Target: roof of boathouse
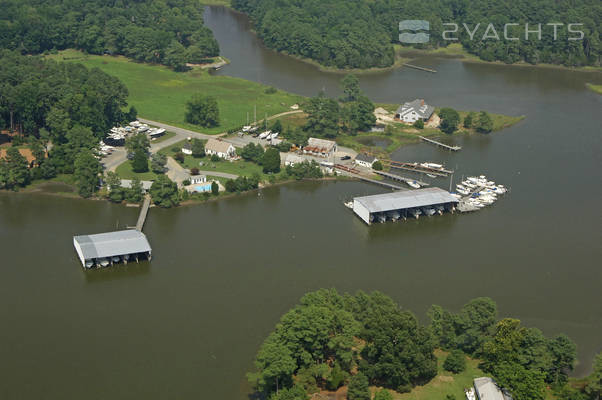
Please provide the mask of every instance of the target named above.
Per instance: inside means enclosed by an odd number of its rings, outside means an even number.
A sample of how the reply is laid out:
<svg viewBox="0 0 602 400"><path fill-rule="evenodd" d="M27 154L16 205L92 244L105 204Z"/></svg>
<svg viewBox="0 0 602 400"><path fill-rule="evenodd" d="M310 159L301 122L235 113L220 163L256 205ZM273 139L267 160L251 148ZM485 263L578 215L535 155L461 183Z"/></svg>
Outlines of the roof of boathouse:
<svg viewBox="0 0 602 400"><path fill-rule="evenodd" d="M459 201L448 192L439 188L430 188L402 191L369 196L359 197L353 199L361 204L372 213L419 207L448 203L456 203Z"/></svg>
<svg viewBox="0 0 602 400"><path fill-rule="evenodd" d="M82 255L85 260L130 254L150 252L151 248L149 243L144 233L132 229L127 230L104 233L99 234L74 236L74 240L80 247Z"/></svg>

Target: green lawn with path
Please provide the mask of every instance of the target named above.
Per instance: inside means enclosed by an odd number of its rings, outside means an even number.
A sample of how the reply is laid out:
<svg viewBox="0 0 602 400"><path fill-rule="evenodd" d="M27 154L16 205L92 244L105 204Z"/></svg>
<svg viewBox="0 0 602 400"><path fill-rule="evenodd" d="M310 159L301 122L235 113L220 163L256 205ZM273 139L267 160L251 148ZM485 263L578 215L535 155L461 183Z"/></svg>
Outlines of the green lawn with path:
<svg viewBox="0 0 602 400"><path fill-rule="evenodd" d="M66 50L47 57L60 61L81 63L90 68L96 67L120 79L129 90L128 103L136 107L140 117L209 134L217 134L240 126L247 123L247 114L253 119L255 105L257 109L257 119L263 118L266 113L270 116L290 110L290 106L301 101L302 97L279 90L271 95L265 92L268 86L238 78L216 75L212 75L208 72L197 68L187 72L175 72L167 67L133 62L124 57L86 55L80 51ZM216 97L219 106L221 125L214 128L204 128L186 123L184 119L186 108L186 103L193 95L198 93Z"/></svg>

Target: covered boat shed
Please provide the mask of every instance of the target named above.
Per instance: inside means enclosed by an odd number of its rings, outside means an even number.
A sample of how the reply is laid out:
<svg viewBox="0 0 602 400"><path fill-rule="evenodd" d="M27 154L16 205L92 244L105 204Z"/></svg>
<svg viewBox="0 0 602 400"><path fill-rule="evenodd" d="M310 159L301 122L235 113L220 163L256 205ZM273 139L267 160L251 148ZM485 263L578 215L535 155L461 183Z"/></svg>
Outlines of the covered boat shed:
<svg viewBox="0 0 602 400"><path fill-rule="evenodd" d="M450 211L459 201L448 192L436 187L422 189L402 191L362 197L357 197L353 199L353 211L365 222L370 225L377 215L381 215L391 212L398 212L402 215L406 215L410 210L425 207L442 206Z"/></svg>
<svg viewBox="0 0 602 400"><path fill-rule="evenodd" d="M89 268L100 263L102 260L107 259L112 263L113 257L118 257L122 260L126 261L130 258L136 259L140 256L150 259L152 250L148 241L144 233L132 229L98 234L73 236L73 240L75 249L83 266Z"/></svg>

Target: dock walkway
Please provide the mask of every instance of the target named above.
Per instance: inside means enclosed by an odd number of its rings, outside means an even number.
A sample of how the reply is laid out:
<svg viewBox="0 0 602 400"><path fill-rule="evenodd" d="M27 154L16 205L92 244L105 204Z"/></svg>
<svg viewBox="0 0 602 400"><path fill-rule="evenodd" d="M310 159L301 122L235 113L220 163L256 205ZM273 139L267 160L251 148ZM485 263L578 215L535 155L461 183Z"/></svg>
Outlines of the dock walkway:
<svg viewBox="0 0 602 400"><path fill-rule="evenodd" d="M136 226L136 230L141 232L145 222L151 202L151 198L149 194L148 193L145 197L139 216Z"/></svg>
<svg viewBox="0 0 602 400"><path fill-rule="evenodd" d="M373 171L373 172L388 179L407 183L410 182L415 182L421 186L429 186L429 183L424 182L414 179L395 174L388 173L383 171L375 171L377 170Z"/></svg>
<svg viewBox="0 0 602 400"><path fill-rule="evenodd" d="M421 136L419 136L420 139L426 142L442 147L451 151L458 151L462 149L462 147L458 146L450 146L440 142Z"/></svg>
<svg viewBox="0 0 602 400"><path fill-rule="evenodd" d="M412 64L404 63L403 66L423 71L432 73L436 73L437 71L433 69L424 67L418 66Z"/></svg>
<svg viewBox="0 0 602 400"><path fill-rule="evenodd" d="M348 175L361 180L367 182L375 184L386 187L393 190L407 190L407 189L397 185L369 178L359 174L358 170L354 168L350 168L339 164L335 164L335 168L343 171L348 173Z"/></svg>
<svg viewBox="0 0 602 400"><path fill-rule="evenodd" d="M425 173L443 177L445 177L453 173L453 171L444 169L437 169L423 166L417 163L409 163L393 161L383 161L383 163L388 165L389 167L393 168L406 170L419 173Z"/></svg>

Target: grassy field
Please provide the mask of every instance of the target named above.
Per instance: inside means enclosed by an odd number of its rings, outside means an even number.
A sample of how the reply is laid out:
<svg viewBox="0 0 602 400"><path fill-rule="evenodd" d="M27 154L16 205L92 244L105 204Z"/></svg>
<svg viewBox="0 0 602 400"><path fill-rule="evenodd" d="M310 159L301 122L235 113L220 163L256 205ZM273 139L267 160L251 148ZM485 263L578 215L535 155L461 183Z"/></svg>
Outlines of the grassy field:
<svg viewBox="0 0 602 400"><path fill-rule="evenodd" d="M211 161L210 157L206 156L202 158L195 158L190 155L186 155L182 166L187 169L198 168L203 171L212 171L250 177L256 173L260 175L262 181L268 180L268 175L263 173L263 169L262 166L252 162L241 160L232 162L223 160L219 161ZM160 153L171 157L175 154L174 149L180 149L186 141L182 141L159 151ZM225 182L226 178L219 178L220 181ZM203 162L202 166L198 163Z"/></svg>
<svg viewBox="0 0 602 400"><path fill-rule="evenodd" d="M586 85L588 89L589 89L599 94L602 94L602 85L596 85L589 83L586 84Z"/></svg>
<svg viewBox="0 0 602 400"><path fill-rule="evenodd" d="M281 91L271 94L265 93L267 86L237 78L210 75L209 72L198 69L183 73L178 73L162 66L137 63L121 57L87 55L74 50L67 50L48 57L61 61L82 63L88 67L96 67L120 79L129 89L129 103L135 107L141 117L209 134L217 134L241 126L247 122L247 112L252 120L254 113L254 106L257 106L257 116L262 118L265 114L269 116L290 110L290 106L301 101L302 97ZM187 101L196 93L215 96L218 102L220 113L221 125L215 128L203 128L188 124L184 120Z"/></svg>
<svg viewBox="0 0 602 400"><path fill-rule="evenodd" d="M158 179L156 178L159 176L150 170L150 160L149 163L149 171L144 173L135 173L132 169L131 161L128 160L117 167L115 171L120 178L125 179L132 179L136 177L140 180L150 181Z"/></svg>

